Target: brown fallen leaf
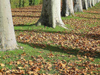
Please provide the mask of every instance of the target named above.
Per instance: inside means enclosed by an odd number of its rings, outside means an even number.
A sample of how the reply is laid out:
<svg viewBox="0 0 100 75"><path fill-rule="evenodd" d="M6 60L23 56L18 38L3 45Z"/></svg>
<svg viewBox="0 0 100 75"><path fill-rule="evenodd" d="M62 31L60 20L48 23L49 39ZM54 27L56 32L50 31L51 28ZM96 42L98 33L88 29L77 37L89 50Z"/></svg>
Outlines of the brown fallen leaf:
<svg viewBox="0 0 100 75"><path fill-rule="evenodd" d="M23 69L25 68L23 67L18 67L18 69L22 70Z"/></svg>
<svg viewBox="0 0 100 75"><path fill-rule="evenodd" d="M89 57L90 62L91 61L94 61L94 58Z"/></svg>
<svg viewBox="0 0 100 75"><path fill-rule="evenodd" d="M6 64L0 63L0 66L4 67L5 65Z"/></svg>
<svg viewBox="0 0 100 75"><path fill-rule="evenodd" d="M4 75L1 73L0 71L0 75Z"/></svg>

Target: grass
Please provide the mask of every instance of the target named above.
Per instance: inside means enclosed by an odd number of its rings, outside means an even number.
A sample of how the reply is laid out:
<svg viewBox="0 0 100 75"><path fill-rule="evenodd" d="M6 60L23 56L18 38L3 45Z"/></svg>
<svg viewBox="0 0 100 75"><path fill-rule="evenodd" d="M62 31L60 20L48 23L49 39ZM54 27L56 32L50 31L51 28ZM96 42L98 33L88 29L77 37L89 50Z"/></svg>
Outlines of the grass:
<svg viewBox="0 0 100 75"><path fill-rule="evenodd" d="M55 28L45 26L41 25L43 26L39 26L31 25L32 26L27 25L25 26L15 26L14 28L17 34L20 32L26 31L30 31L43 32L47 32L54 33L63 32L67 29L61 28L63 27L58 26L54 29ZM67 25L68 28L70 28L70 25ZM70 31L69 29L68 31Z"/></svg>
<svg viewBox="0 0 100 75"><path fill-rule="evenodd" d="M34 60L34 59L30 57L33 56L37 58L39 56L43 57L44 58L46 62L50 62L52 65L55 61L56 62L59 60L63 60L67 61L67 63L76 61L76 60L80 61L79 60L77 55L80 55L81 58L84 58L81 62L77 62L78 64L88 61L95 64L99 64L100 66L100 55L98 54L100 54L98 51L96 54L94 61L89 60L89 59L87 56L86 59L84 55L87 52L84 52L79 54L77 53L81 50L76 48L74 49L73 50L70 46L70 49L68 46L67 50L65 50L59 45L49 45L45 42L46 43L42 43L42 45L38 44L26 43L20 42L17 44L23 47L23 49L21 49L10 51L0 52L0 63L2 63L6 65L4 66L10 69L16 68L16 66L14 65L9 65L8 63L12 61L16 61L22 58L21 54L22 55L23 53L27 54L23 57L25 60ZM26 25L20 26L14 26L15 32L16 30L16 35L18 35L22 32L27 31L33 31L44 32L59 33L66 32L66 31L70 33L72 32L75 28L75 26L71 27L71 25L70 24L66 24L66 25L68 28L72 28L73 29L73 30L68 30L70 31L65 30L65 29L58 26L54 29L50 27L42 26L38 26L27 24ZM74 19L79 21L81 20L85 20L83 19L87 20L86 18L76 17L78 16L73 17L69 16L70 17L62 17L62 20L69 20ZM43 69L38 72L43 73L49 72L47 73L52 74L58 73L59 75L59 71L55 70L54 71L54 66L53 66L51 71L48 71ZM85 25L90 27L90 28L95 26L99 24L99 23L92 24L88 24L86 21ZM79 69L83 69L86 67L82 66L78 66ZM48 54L49 54L52 53L54 57L49 57ZM75 14L89 14L87 13L82 13L78 12ZM84 33L84 30L83 29L79 29L79 31L82 31L80 32ZM0 69L4 68L5 67L1 67L0 65ZM92 10L92 8L88 9L91 10ZM47 47L42 46L44 45ZM95 5L98 6L98 5L99 4ZM88 29L87 32L89 31ZM23 65L18 65L21 66ZM50 42L52 42L51 40ZM93 8L94 10L94 7Z"/></svg>
<svg viewBox="0 0 100 75"><path fill-rule="evenodd" d="M49 46L47 45L44 49L43 47L32 44L26 44L28 43L25 44L21 43L17 43L25 49L20 50L22 49L12 51L0 52L1 57L0 58L0 63L3 63L7 65L4 67L10 68L8 69L16 68L15 65L9 65L7 64L11 61L15 61L21 58L21 55L24 51L26 54L26 56L24 56L24 59L29 60L34 60L30 57L33 56L38 57L40 54L46 61L47 62L51 62L52 64L58 60L64 60L68 62L75 62L73 61L78 60L77 55L77 54L79 50L78 49L74 50L70 48L69 47L69 51L68 49L67 52L62 49L58 48L60 47L55 46L51 45L53 46ZM100 64L100 60L98 57L95 59L96 60L90 63ZM60 72L52 70L47 72L50 74L58 73ZM52 51L52 54L55 56L53 57L46 57L48 56L46 55L51 53ZM40 73L44 73L47 71L45 70L40 70ZM85 59L81 62L79 63L82 63L84 61L90 61L87 59L89 58ZM44 53L39 53L39 52L43 52ZM80 56L83 57L85 56ZM81 68L83 67L78 67ZM0 68L2 68L1 66Z"/></svg>

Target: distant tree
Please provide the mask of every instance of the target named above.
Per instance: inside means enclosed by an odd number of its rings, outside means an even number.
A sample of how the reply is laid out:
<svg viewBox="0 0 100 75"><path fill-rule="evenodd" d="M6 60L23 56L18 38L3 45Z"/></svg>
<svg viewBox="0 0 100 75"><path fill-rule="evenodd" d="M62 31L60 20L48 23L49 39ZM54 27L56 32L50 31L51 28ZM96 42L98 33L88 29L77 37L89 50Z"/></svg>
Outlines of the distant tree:
<svg viewBox="0 0 100 75"><path fill-rule="evenodd" d="M77 12L83 12L82 1L83 0L74 0L74 11Z"/></svg>
<svg viewBox="0 0 100 75"><path fill-rule="evenodd" d="M88 6L89 7L93 8L92 7L92 1L91 0L87 0Z"/></svg>
<svg viewBox="0 0 100 75"><path fill-rule="evenodd" d="M87 0L82 0L82 5L84 10L85 8L87 10L88 9L88 5Z"/></svg>
<svg viewBox="0 0 100 75"><path fill-rule="evenodd" d="M25 1L23 0L22 4L23 2L22 6L24 7L25 5Z"/></svg>
<svg viewBox="0 0 100 75"><path fill-rule="evenodd" d="M11 50L16 49L17 48L17 44L16 40L15 35L13 24L11 10L10 4L10 0L0 0L0 51Z"/></svg>
<svg viewBox="0 0 100 75"><path fill-rule="evenodd" d="M95 1L93 0L91 0L91 5L94 6L95 6Z"/></svg>
<svg viewBox="0 0 100 75"><path fill-rule="evenodd" d="M62 0L62 13L61 11L62 15L63 16L67 16L71 15L74 16L74 11L73 4L73 0Z"/></svg>
<svg viewBox="0 0 100 75"><path fill-rule="evenodd" d="M68 4L68 0L62 0L62 8L61 15L64 16L69 16L69 9Z"/></svg>
<svg viewBox="0 0 100 75"><path fill-rule="evenodd" d="M21 7L21 0L19 0L19 7Z"/></svg>
<svg viewBox="0 0 100 75"><path fill-rule="evenodd" d="M29 1L29 5L32 5L32 2L34 1L30 0Z"/></svg>
<svg viewBox="0 0 100 75"><path fill-rule="evenodd" d="M58 25L62 27L67 29L65 26L65 25L62 20L61 17L61 12L60 14L61 10L61 0L43 0L43 4L41 16L37 23L37 25L42 25L49 26L55 28L57 24Z"/></svg>

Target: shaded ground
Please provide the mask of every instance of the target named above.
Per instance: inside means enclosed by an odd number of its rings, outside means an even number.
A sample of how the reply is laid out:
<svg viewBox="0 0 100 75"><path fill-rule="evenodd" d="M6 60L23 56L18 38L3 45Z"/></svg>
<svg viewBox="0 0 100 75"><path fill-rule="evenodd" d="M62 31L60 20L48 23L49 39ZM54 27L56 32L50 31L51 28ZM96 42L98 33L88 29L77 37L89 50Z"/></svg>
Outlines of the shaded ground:
<svg viewBox="0 0 100 75"><path fill-rule="evenodd" d="M14 25L18 25L31 24L36 23L39 18L41 13L42 5L38 5L40 6L31 6L22 8L12 9L12 13Z"/></svg>

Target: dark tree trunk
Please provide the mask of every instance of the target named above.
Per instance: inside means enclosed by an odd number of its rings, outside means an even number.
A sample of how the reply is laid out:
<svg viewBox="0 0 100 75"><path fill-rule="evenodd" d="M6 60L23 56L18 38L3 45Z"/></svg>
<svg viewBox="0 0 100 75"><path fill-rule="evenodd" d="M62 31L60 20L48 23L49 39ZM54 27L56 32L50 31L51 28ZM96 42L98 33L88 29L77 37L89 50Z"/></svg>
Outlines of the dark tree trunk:
<svg viewBox="0 0 100 75"><path fill-rule="evenodd" d="M21 7L21 0L19 0L19 7Z"/></svg>
<svg viewBox="0 0 100 75"><path fill-rule="evenodd" d="M84 10L85 8L87 10L88 9L88 5L87 0L82 0L82 5Z"/></svg>
<svg viewBox="0 0 100 75"><path fill-rule="evenodd" d="M74 16L74 11L73 4L73 0L63 0L62 3L63 4L62 7L62 16L70 16L68 15Z"/></svg>
<svg viewBox="0 0 100 75"><path fill-rule="evenodd" d="M62 0L62 10L61 15L64 16L68 16L69 14L69 10L68 12L69 8L68 10L68 4L67 0Z"/></svg>

